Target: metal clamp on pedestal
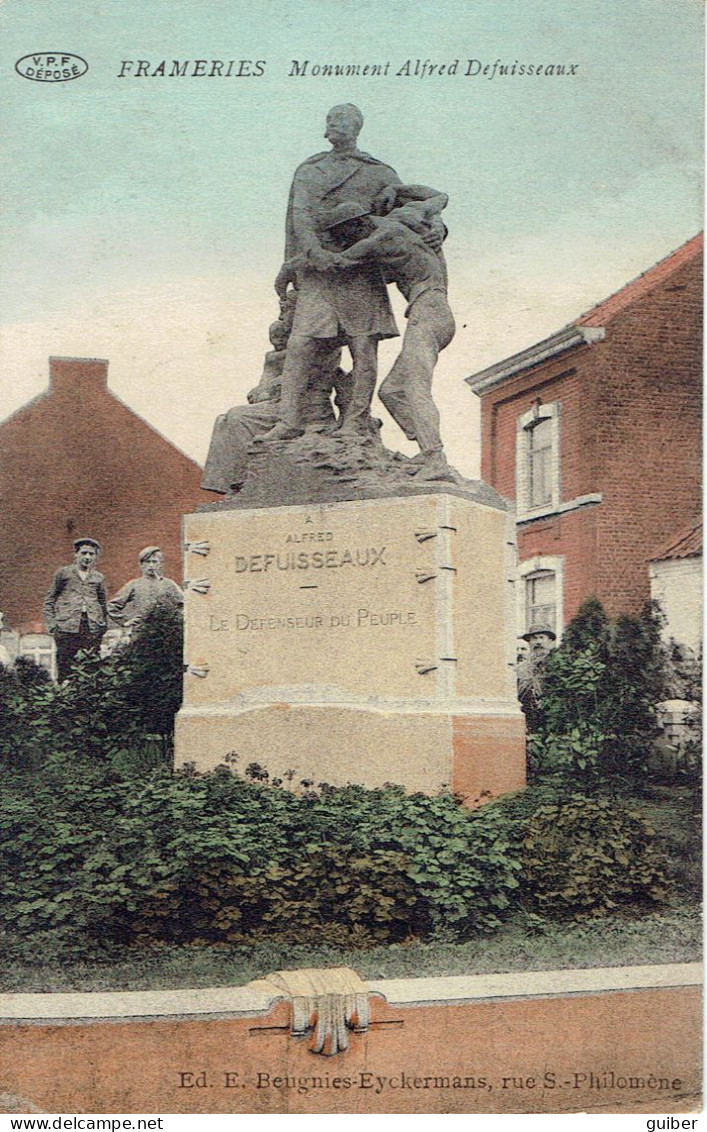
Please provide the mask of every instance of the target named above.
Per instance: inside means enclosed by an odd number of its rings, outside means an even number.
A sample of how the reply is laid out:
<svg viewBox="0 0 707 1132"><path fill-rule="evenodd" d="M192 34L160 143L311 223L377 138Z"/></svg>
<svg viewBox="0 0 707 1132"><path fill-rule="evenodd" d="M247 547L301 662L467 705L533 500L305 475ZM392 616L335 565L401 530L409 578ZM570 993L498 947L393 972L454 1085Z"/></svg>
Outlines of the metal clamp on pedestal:
<svg viewBox="0 0 707 1132"><path fill-rule="evenodd" d="M209 542L205 540L201 541L189 542L188 540L184 545L185 552L196 554L205 558L209 553L211 548Z"/></svg>
<svg viewBox="0 0 707 1132"><path fill-rule="evenodd" d="M436 571L424 570L416 570L415 575L416 579L419 584L423 584L436 578L437 576Z"/></svg>
<svg viewBox="0 0 707 1132"><path fill-rule="evenodd" d="M199 594L207 594L211 587L211 580L206 578L193 579L195 580L187 579L184 580L184 589L192 591Z"/></svg>

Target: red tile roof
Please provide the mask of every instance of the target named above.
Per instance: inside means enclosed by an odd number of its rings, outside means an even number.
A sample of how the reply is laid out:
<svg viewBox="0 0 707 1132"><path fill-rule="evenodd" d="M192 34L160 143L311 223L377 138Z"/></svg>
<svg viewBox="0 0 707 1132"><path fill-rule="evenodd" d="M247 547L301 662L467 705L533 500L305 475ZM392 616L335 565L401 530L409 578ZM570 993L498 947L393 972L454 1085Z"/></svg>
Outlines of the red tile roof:
<svg viewBox="0 0 707 1132"><path fill-rule="evenodd" d="M576 319L572 325L601 327L614 316L670 277L676 270L700 254L703 249L703 233L701 232L609 297Z"/></svg>
<svg viewBox="0 0 707 1132"><path fill-rule="evenodd" d="M482 395L522 370L527 369L554 355L580 344L593 341L601 341L606 324L615 316L667 280L680 268L702 254L705 235L701 232L613 294L547 338L464 379L471 389Z"/></svg>
<svg viewBox="0 0 707 1132"><path fill-rule="evenodd" d="M668 546L664 546L662 550L652 557L651 561L674 560L701 556L703 551L703 525L701 522L683 531L677 539L673 538Z"/></svg>

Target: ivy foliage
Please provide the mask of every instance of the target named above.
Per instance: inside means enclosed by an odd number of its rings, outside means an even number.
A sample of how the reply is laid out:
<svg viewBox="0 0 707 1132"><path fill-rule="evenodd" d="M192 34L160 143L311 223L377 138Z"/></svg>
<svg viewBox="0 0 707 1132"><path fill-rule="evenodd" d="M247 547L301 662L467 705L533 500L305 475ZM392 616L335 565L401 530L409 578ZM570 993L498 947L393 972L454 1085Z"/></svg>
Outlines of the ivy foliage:
<svg viewBox="0 0 707 1132"><path fill-rule="evenodd" d="M99 948L172 942L229 944L271 940L363 947L412 939L462 940L498 928L505 917L524 906L578 916L609 910L615 903L664 899L665 887L655 860L651 829L624 804L567 793L567 775L597 784L602 774L640 765L644 743L653 725L652 628L631 622L610 624L596 602L569 629L562 647L550 658L539 753L546 784L470 812L451 796L408 795L400 788L327 787L295 793L254 762L240 779L226 765L209 774L172 773L169 757L174 715L181 701L182 623L169 609L155 610L132 645L104 662L87 656L61 687L22 667L0 674L0 933L38 948L43 939L78 958ZM155 758L144 755L149 743L159 747Z"/></svg>
<svg viewBox="0 0 707 1132"><path fill-rule="evenodd" d="M598 889L612 900L661 899L660 886L634 865L648 861L649 831L620 809L605 836L617 849L590 884L582 872L593 851L579 811L554 818L552 795L532 791L470 811L450 796L406 795L401 788L324 787L302 794L239 779L225 767L205 775L156 769L140 778L124 773L117 764L86 759L68 765L56 759L40 775L4 770L0 824L0 924L8 939L57 940L68 954L80 955L110 946L255 942L269 940L364 947L413 939L461 940L493 931L519 907L558 906L564 915L602 909L601 901L584 893ZM574 906L569 879L560 880L562 861L572 858L578 843L581 860ZM551 864L543 871L543 840L548 841ZM634 836L639 838L643 857L631 848Z"/></svg>
<svg viewBox="0 0 707 1132"><path fill-rule="evenodd" d="M502 812L491 807L473 814L449 797L408 796L396 786L374 791L353 786L306 796L244 782L225 770L202 776L156 772L140 784L93 764L80 775L47 774L30 796L17 775L6 775L4 803L0 817L0 916L4 926L24 935L66 927L80 944L81 933L123 941L233 942L270 937L294 941L319 940L360 946L440 933L456 938L496 928L519 888L520 855Z"/></svg>

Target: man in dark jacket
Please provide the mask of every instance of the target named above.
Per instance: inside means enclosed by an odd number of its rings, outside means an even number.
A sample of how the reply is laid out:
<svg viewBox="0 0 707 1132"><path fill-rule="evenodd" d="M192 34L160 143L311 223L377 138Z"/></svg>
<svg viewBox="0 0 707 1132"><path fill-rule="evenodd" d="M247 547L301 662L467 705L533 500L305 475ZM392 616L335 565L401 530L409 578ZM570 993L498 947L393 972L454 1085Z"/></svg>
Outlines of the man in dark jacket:
<svg viewBox="0 0 707 1132"><path fill-rule="evenodd" d="M107 626L107 602L104 576L94 568L101 548L99 543L90 538L79 538L74 543L75 556L73 564L61 568L56 572L43 604L44 616L48 632L55 637L58 678L61 683L69 676L76 655L81 651L97 653Z"/></svg>
<svg viewBox="0 0 707 1132"><path fill-rule="evenodd" d="M529 733L537 730L542 720L542 699L547 661L556 639L555 631L548 624L535 624L521 638L528 643L529 653L517 666L518 695L521 707L526 717L526 726Z"/></svg>

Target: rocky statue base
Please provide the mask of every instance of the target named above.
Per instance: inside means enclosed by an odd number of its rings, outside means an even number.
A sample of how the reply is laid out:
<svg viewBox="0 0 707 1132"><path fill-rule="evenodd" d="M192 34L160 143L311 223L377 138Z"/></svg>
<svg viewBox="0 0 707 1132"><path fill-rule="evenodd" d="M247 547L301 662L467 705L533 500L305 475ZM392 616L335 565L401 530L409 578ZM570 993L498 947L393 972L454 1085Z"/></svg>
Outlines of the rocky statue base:
<svg viewBox="0 0 707 1132"><path fill-rule="evenodd" d="M502 497L482 481L466 480L441 458L442 466L447 468L444 478L439 478L439 465L430 468L420 457L410 458L386 449L380 440L379 422L374 421L365 436L352 436L326 428L320 430L309 428L302 437L289 441L271 441L261 437L248 448L248 469L244 484L236 494L227 497L225 501L203 506L199 510L247 509L295 504L319 503L435 493L443 490L496 507L505 508Z"/></svg>
<svg viewBox="0 0 707 1132"><path fill-rule="evenodd" d="M250 485L231 501L185 518L187 584L184 703L176 724L176 767L192 764L200 772L225 764L242 776L302 791L322 783L376 787L392 782L429 795L448 788L473 805L525 785L525 727L517 699L514 665L515 633L513 599L514 527L503 502L485 485L467 481L434 483L410 475L373 497L357 497L355 481L342 484L329 468L320 469L330 492L354 492L354 499L296 502L298 492L317 495L315 462L308 460L305 484L295 475L283 480L283 463L298 461L297 445L273 443L259 478L256 458ZM268 505L274 491L285 505Z"/></svg>

